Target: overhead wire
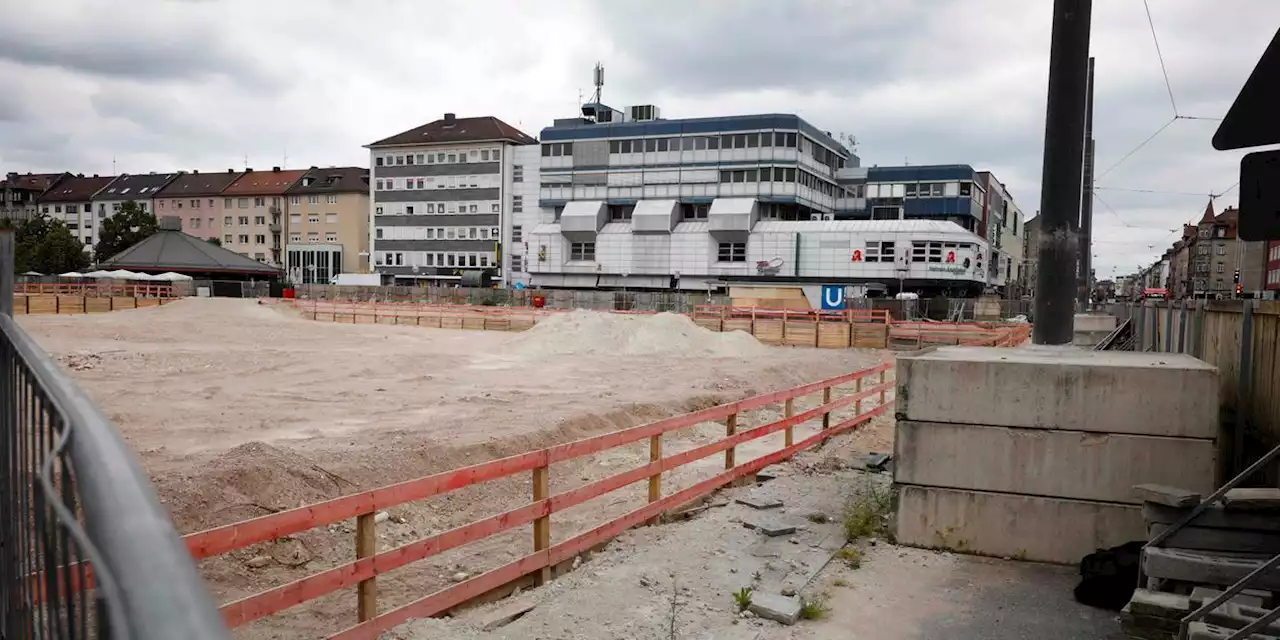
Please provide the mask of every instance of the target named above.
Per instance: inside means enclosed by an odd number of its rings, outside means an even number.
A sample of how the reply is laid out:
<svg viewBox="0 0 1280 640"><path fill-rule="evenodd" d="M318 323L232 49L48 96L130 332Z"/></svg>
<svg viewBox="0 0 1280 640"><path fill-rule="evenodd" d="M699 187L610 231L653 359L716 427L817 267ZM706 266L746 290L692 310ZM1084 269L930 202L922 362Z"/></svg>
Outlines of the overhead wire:
<svg viewBox="0 0 1280 640"><path fill-rule="evenodd" d="M1174 95L1165 63L1159 43L1148 0L1143 0L1145 10L1157 55L1175 118L1178 116L1178 110Z"/></svg>

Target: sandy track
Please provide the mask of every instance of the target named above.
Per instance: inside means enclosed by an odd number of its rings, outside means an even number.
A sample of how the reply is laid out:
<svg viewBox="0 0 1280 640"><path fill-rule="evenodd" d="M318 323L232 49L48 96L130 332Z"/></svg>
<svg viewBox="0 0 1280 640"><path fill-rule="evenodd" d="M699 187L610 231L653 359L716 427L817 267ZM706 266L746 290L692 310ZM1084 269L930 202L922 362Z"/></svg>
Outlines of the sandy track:
<svg viewBox="0 0 1280 640"><path fill-rule="evenodd" d="M640 353L610 354L584 332L581 353L574 353L575 336L429 329L405 326L320 324L250 300L191 299L159 308L80 316L27 316L20 321L49 352L63 360L140 454L180 529L188 532L500 456L633 425L749 395L844 373L879 361L881 353L720 345L700 352L682 338L667 351L647 335ZM335 527L309 532L202 563L204 574L221 600L239 597L351 559L352 536ZM380 529L384 549L528 501L528 479L519 476L391 511L398 521ZM478 571L527 552L527 532L516 531L380 578L382 610L439 588L454 570ZM354 599L348 590L252 625L236 634L241 637L311 637L353 623ZM629 468L648 453L635 446L553 468L553 492ZM559 540L630 508L644 489L633 487L556 516L553 536ZM708 425L672 439L670 452L708 441L717 429ZM248 571L242 563L259 554L274 558L266 568ZM766 411L744 421L769 419Z"/></svg>

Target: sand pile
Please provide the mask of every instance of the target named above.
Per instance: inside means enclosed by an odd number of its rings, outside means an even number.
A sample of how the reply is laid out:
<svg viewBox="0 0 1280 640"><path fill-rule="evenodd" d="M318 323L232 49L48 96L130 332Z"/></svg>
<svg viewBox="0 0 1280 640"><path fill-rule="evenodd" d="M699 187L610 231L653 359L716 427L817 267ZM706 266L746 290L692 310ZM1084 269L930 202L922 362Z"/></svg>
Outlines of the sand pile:
<svg viewBox="0 0 1280 640"><path fill-rule="evenodd" d="M522 355L615 354L635 355L654 354L739 357L763 353L768 349L746 332L714 332L697 325L687 316L670 313L651 315L629 315L579 310L542 319L532 328L522 333L511 350Z"/></svg>

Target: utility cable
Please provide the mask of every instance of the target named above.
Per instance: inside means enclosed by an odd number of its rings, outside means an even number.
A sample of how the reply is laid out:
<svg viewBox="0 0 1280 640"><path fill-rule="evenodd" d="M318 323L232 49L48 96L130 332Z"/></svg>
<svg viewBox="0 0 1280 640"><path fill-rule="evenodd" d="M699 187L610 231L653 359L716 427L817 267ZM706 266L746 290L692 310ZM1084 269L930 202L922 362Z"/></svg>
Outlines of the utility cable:
<svg viewBox="0 0 1280 640"><path fill-rule="evenodd" d="M1158 58L1175 118L1178 118L1178 110L1172 89L1167 70L1160 47L1148 0L1143 0L1145 9Z"/></svg>
<svg viewBox="0 0 1280 640"><path fill-rule="evenodd" d="M1158 136L1178 119L1176 116L1165 123L1151 135L1136 146L1095 178L1095 181L1100 180L1131 157Z"/></svg>

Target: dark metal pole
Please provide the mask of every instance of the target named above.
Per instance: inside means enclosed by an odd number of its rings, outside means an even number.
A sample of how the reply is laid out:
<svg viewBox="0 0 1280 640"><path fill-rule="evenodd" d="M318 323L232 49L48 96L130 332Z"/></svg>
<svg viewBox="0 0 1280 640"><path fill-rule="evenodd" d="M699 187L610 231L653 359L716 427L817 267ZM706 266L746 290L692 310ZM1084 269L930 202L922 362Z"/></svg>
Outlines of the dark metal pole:
<svg viewBox="0 0 1280 640"><path fill-rule="evenodd" d="M1064 345L1072 343L1077 264L1079 242L1075 228L1080 217L1088 56L1090 34L1091 0L1055 0L1049 66L1044 157L1042 176L1041 222L1036 300L1036 320L1033 330L1033 343L1043 345Z"/></svg>
<svg viewBox="0 0 1280 640"><path fill-rule="evenodd" d="M1091 300L1092 270L1091 249L1092 206L1094 169L1093 111L1094 107L1095 59L1091 56L1088 60L1085 123L1083 173L1083 195L1081 204L1079 228L1080 237L1078 286L1079 290L1078 296L1079 308L1082 312L1087 308Z"/></svg>
<svg viewBox="0 0 1280 640"><path fill-rule="evenodd" d="M0 230L0 314L12 316L14 308L15 276L15 252L16 248L14 232L9 229Z"/></svg>

